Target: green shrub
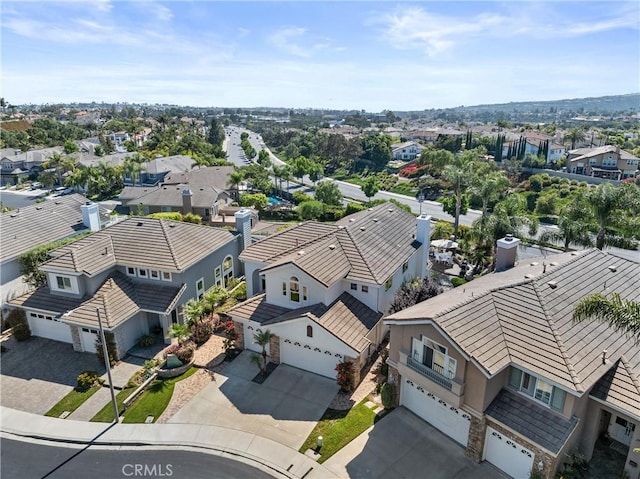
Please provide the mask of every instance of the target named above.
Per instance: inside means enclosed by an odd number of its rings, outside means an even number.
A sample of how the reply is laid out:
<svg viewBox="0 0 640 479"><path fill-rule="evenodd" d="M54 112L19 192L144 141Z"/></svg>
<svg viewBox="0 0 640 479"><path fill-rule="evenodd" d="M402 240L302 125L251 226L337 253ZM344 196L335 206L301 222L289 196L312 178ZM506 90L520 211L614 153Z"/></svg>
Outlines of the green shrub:
<svg viewBox="0 0 640 479"><path fill-rule="evenodd" d="M178 359L184 364L189 363L192 359L194 355L196 348L196 344L190 341L185 343L176 350L175 354Z"/></svg>
<svg viewBox="0 0 640 479"><path fill-rule="evenodd" d="M451 282L454 288L459 286L462 285L466 284L467 281L463 278L456 277L452 277L451 280Z"/></svg>
<svg viewBox="0 0 640 479"><path fill-rule="evenodd" d="M76 390L81 391L86 391L97 383L101 385L105 382L104 379L100 378L97 371L86 370L77 376L77 383Z"/></svg>
<svg viewBox="0 0 640 479"><path fill-rule="evenodd" d="M190 213L188 213L182 217L182 221L184 222L196 224L201 224L202 222L202 217L196 214Z"/></svg>
<svg viewBox="0 0 640 479"><path fill-rule="evenodd" d="M12 329L13 335L17 341L24 341L28 340L31 336L31 331L28 322L26 318L26 313L22 310L14 309L9 312L7 319L9 325Z"/></svg>
<svg viewBox="0 0 640 479"><path fill-rule="evenodd" d="M247 299L247 288L246 283L243 283L234 290L232 296L233 294L234 299L238 301L243 301Z"/></svg>
<svg viewBox="0 0 640 479"><path fill-rule="evenodd" d="M388 377L388 365L385 360L385 362L382 362L380 369L380 374L386 377Z"/></svg>
<svg viewBox="0 0 640 479"><path fill-rule="evenodd" d="M142 335L137 341L137 345L140 347L145 348L153 346L156 342L156 337L152 335Z"/></svg>
<svg viewBox="0 0 640 479"><path fill-rule="evenodd" d="M356 203L354 203L350 202L346 207L344 215L347 216L354 213L365 210L366 206Z"/></svg>
<svg viewBox="0 0 640 479"><path fill-rule="evenodd" d="M393 384L389 383L384 383L381 388L380 394L381 394L382 403L385 409L392 409L395 405L395 388Z"/></svg>
<svg viewBox="0 0 640 479"><path fill-rule="evenodd" d="M297 192L294 192L292 197L293 201L295 204L299 204L304 202L314 200L311 196L304 193L300 191L295 191Z"/></svg>
<svg viewBox="0 0 640 479"><path fill-rule="evenodd" d="M164 219L176 221L182 221L182 214L179 212L157 212L159 213L155 213L147 215L147 217L160 219Z"/></svg>
<svg viewBox="0 0 640 479"><path fill-rule="evenodd" d="M197 321L192 324L190 328L191 330L191 337L193 341L198 344L202 344L206 342L211 336L215 328L214 320L208 319L207 320Z"/></svg>

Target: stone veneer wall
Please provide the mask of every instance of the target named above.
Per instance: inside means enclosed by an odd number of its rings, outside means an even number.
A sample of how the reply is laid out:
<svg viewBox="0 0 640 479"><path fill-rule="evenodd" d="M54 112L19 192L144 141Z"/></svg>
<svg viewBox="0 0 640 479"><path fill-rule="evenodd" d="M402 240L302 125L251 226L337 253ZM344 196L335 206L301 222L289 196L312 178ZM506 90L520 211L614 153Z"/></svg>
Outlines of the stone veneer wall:
<svg viewBox="0 0 640 479"><path fill-rule="evenodd" d="M363 365L362 357L361 356L354 358L348 356L344 356L344 361L351 361L353 365L354 384L354 388L358 387L361 381L361 372Z"/></svg>
<svg viewBox="0 0 640 479"><path fill-rule="evenodd" d="M74 351L78 352L82 352L83 351L81 341L80 332L80 328L77 326L69 325L71 333L73 347Z"/></svg>
<svg viewBox="0 0 640 479"><path fill-rule="evenodd" d="M270 361L275 364L280 364L280 336L274 335L270 340Z"/></svg>
<svg viewBox="0 0 640 479"><path fill-rule="evenodd" d="M394 406L399 406L400 396L400 391L401 377L397 369L390 365L387 361L389 376L388 383L393 384L395 392L394 402Z"/></svg>
<svg viewBox="0 0 640 479"><path fill-rule="evenodd" d="M235 341L235 345L236 349L243 350L244 348L244 331L243 324L239 322L235 321L233 321L234 325L234 327L237 337Z"/></svg>
<svg viewBox="0 0 640 479"><path fill-rule="evenodd" d="M467 447L465 451L465 455L477 463L481 462L483 457L484 444L486 433L486 421L482 418L469 413L471 420Z"/></svg>

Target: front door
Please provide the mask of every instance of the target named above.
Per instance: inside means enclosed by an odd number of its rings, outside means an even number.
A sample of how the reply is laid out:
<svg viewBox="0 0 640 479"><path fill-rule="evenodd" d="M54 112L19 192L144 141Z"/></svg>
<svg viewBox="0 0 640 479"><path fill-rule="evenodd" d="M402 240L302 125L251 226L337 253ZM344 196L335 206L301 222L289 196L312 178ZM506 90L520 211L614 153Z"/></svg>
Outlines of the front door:
<svg viewBox="0 0 640 479"><path fill-rule="evenodd" d="M617 416L612 416L613 420L610 426L610 436L614 439L626 445L626 446L630 446L631 442L635 429L636 425L633 423L621 417L616 415Z"/></svg>

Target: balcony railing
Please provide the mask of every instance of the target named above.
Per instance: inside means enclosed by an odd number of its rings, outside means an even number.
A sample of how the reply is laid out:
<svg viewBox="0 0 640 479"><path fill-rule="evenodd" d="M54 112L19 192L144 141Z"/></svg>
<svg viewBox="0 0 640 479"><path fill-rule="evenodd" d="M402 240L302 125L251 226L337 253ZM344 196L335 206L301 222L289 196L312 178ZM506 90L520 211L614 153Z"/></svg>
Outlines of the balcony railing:
<svg viewBox="0 0 640 479"><path fill-rule="evenodd" d="M452 390L452 381L448 378L425 365L419 362L408 356L407 357L407 366L413 370L417 372L430 379L442 387L450 391Z"/></svg>

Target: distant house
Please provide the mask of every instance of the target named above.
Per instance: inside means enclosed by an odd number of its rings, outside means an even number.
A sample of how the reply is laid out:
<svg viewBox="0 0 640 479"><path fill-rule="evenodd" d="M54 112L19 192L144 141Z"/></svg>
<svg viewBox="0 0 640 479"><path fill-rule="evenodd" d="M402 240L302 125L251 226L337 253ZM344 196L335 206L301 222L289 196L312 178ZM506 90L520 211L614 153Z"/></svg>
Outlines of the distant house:
<svg viewBox="0 0 640 479"><path fill-rule="evenodd" d="M572 173L615 180L619 180L636 177L639 172L639 165L640 159L617 146L609 145L593 148L581 148L569 151L567 162L567 172Z"/></svg>
<svg viewBox="0 0 640 479"><path fill-rule="evenodd" d="M109 221L105 210L99 215L98 206L90 204L85 197L78 194L74 194L60 197L7 212L0 213L0 247L1 288L2 292L1 303L3 307L7 301L26 292L30 287L22 280L21 267L18 260L19 256L36 247L76 235L83 232L98 230ZM96 215L89 214L89 210Z"/></svg>
<svg viewBox="0 0 640 479"><path fill-rule="evenodd" d="M591 459L595 447L614 447L626 455L625 470L635 476L640 459L640 453L632 451L640 439L640 349L632 339L597 321L574 324L571 320L575 305L582 298L594 292L619 293L623 299L640 302L640 264L595 250L554 255L550 262L522 262L512 268L517 239L498 241L498 262L504 266L500 270L384 318L390 329L389 375L397 389L399 403L453 439L466 449L467 456L477 461L487 460L514 478L527 478L532 469L538 470L546 477L553 477L572 453L577 451ZM607 437L607 444L598 440Z"/></svg>
<svg viewBox="0 0 640 479"><path fill-rule="evenodd" d="M238 234L208 226L149 218L130 218L51 252L52 259L39 267L47 276L47 285L8 301L10 305L25 310L32 334L72 344L76 351L94 352L98 323L98 310L106 330L114 334L119 358L125 355L141 336L157 330L166 342L170 341L168 333L171 324L185 322L184 307L190 299L200 298L210 288L216 285L226 285L229 279L242 274L242 264L238 262L238 257L250 232L250 212L238 214Z"/></svg>
<svg viewBox="0 0 640 479"><path fill-rule="evenodd" d="M536 157L540 151L544 146L545 142L548 142L548 149L546 157L547 163L556 161L562 158L566 155L567 151L565 146L554 142L551 138L546 140L534 137L526 137L525 156L530 155ZM519 141L513 141L504 144L502 152L503 158L507 158L510 148L515 148Z"/></svg>
<svg viewBox="0 0 640 479"><path fill-rule="evenodd" d="M122 191L119 197L124 207L135 213L140 206L145 214L164 212L179 212L183 214L193 213L201 216L206 222L218 216L220 210L232 202L232 196L228 194L227 177L233 171L233 167L207 167L183 173L169 173L165 176L161 183L155 186L126 186Z"/></svg>
<svg viewBox="0 0 640 479"><path fill-rule="evenodd" d="M415 141L408 141L402 143L391 145L391 149L392 155L393 160L401 160L408 161L413 160L420 156L420 155L425 148L421 145Z"/></svg>
<svg viewBox="0 0 640 479"><path fill-rule="evenodd" d="M7 148L0 150L0 183L3 185L16 184L29 178L30 175L39 173L44 162L48 160L51 155L55 153L63 153L62 147L53 147L22 152L18 149Z"/></svg>
<svg viewBox="0 0 640 479"><path fill-rule="evenodd" d="M268 330L275 334L267 350L273 362L281 362L334 379L336 363L350 359L355 364L356 380L360 377L361 370L384 337L386 330L381 321L382 313L387 312L396 292L404 282L428 275L428 254L431 218L424 215L417 218L392 204L386 203L344 218L334 224L306 222L269 237L250 246L239 256L244 265L249 299L228 311L240 335L238 347L256 351L262 350L252 341L255 332Z"/></svg>

